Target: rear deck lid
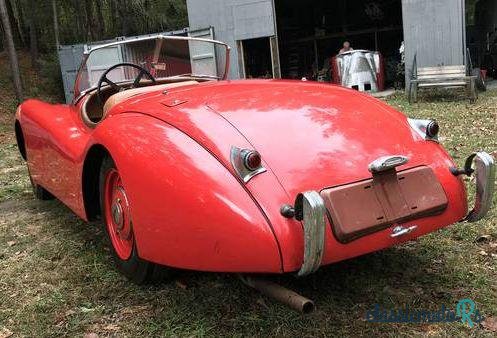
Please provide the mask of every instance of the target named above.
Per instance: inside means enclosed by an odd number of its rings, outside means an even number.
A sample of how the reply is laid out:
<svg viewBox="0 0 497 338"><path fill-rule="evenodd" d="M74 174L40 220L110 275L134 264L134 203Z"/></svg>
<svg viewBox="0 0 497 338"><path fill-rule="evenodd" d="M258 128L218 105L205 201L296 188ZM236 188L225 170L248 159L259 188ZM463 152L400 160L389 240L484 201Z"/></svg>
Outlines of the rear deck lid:
<svg viewBox="0 0 497 338"><path fill-rule="evenodd" d="M409 157L409 164L398 168L401 170L429 163L423 152L418 149L420 142L416 142L404 115L365 95L335 86L313 83L304 84L300 82L277 82L244 81L232 86L228 95L215 95L207 102L210 108L220 114L248 139L276 175L290 196L295 196L302 191L317 190L371 178L367 165L381 156L397 154Z"/></svg>

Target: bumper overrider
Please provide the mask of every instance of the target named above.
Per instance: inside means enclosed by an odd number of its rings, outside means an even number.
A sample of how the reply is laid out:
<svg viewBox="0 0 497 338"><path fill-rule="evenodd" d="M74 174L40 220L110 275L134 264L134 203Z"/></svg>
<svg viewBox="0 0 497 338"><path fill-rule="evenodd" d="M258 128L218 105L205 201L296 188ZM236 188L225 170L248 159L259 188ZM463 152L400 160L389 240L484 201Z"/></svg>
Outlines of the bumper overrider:
<svg viewBox="0 0 497 338"><path fill-rule="evenodd" d="M293 216L303 223L304 231L304 253L303 264L298 272L298 276L306 276L318 270L322 262L325 245L326 214L327 210L325 206L325 202L319 192L315 191L302 192L297 196L293 210L286 209L282 209L282 214L289 216ZM476 192L473 208L464 219L469 222L475 222L485 217L492 205L495 181L495 161L493 157L487 153L483 152L477 152L468 157L463 169L450 168L451 173L456 176L462 175L475 176Z"/></svg>
<svg viewBox="0 0 497 338"><path fill-rule="evenodd" d="M474 207L471 212L467 215L466 220L470 222L475 222L485 217L492 205L495 183L495 159L487 153L483 152L477 152L468 157L465 164L464 173L469 176L473 174L475 175L476 189L476 193Z"/></svg>

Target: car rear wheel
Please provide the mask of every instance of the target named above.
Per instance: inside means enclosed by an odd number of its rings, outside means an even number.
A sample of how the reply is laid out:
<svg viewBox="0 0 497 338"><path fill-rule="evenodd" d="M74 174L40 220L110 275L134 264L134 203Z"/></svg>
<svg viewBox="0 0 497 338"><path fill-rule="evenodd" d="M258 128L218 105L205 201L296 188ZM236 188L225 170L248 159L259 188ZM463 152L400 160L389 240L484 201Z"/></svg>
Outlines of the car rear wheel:
<svg viewBox="0 0 497 338"><path fill-rule="evenodd" d="M32 188L33 193L35 198L39 200L43 200L45 201L54 199L54 197L52 194L42 187L34 182L31 176L31 174L29 174L30 181ZM29 167L28 170L29 172Z"/></svg>
<svg viewBox="0 0 497 338"><path fill-rule="evenodd" d="M138 284L142 284L153 279L162 279L165 277L164 272L165 268L156 265L141 259L138 255L133 228L128 197L124 188L120 174L112 159L108 157L103 160L100 172L100 199L101 203L102 217L107 235L112 247L112 252L118 268L124 275L132 281Z"/></svg>

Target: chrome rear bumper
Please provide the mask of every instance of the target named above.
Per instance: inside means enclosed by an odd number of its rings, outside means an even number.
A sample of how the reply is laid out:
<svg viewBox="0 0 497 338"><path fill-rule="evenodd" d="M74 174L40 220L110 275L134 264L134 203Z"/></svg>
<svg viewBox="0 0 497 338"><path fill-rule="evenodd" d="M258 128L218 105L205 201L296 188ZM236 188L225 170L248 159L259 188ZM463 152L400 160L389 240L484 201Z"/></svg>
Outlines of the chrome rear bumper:
<svg viewBox="0 0 497 338"><path fill-rule="evenodd" d="M476 193L474 207L468 215L467 214L466 220L470 222L475 222L485 217L492 205L495 182L495 161L493 157L487 153L483 152L477 152L468 157L466 164L467 167L474 165L474 170L476 186Z"/></svg>
<svg viewBox="0 0 497 338"><path fill-rule="evenodd" d="M295 206L292 210L292 214L298 221L302 221L304 229L304 254L302 266L298 272L298 276L306 276L318 270L322 262L325 245L326 213L326 208L324 200L317 191L308 191L298 195L295 202ZM478 152L467 158L465 170L453 172L454 175L475 173L476 187L475 205L471 212L467 215L466 220L470 222L474 222L483 218L491 208L494 191L495 179L495 161L492 156L484 152ZM412 227L408 229L400 229L404 234L416 229ZM391 237L396 237L400 235L395 235ZM470 168L474 165L474 169Z"/></svg>
<svg viewBox="0 0 497 338"><path fill-rule="evenodd" d="M308 191L298 195L295 202L295 218L303 222L304 230L304 254L303 263L298 273L298 277L308 275L318 270L321 264L324 251L325 239L326 215L326 208L323 200L319 193L315 191Z"/></svg>

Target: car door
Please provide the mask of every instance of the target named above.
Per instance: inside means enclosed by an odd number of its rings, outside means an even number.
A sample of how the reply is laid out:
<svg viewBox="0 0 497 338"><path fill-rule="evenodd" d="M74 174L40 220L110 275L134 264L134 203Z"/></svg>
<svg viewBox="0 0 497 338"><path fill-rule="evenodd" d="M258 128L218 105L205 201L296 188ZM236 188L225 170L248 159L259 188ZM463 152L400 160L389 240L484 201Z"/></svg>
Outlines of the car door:
<svg viewBox="0 0 497 338"><path fill-rule="evenodd" d="M84 158L84 153L87 146L91 130L85 126L80 119L79 108L74 105L49 105L44 113L48 117L40 127L43 131L44 138L42 152L44 173L40 176L44 177L40 184L55 196L77 213L81 215L83 213L82 206L81 177Z"/></svg>

